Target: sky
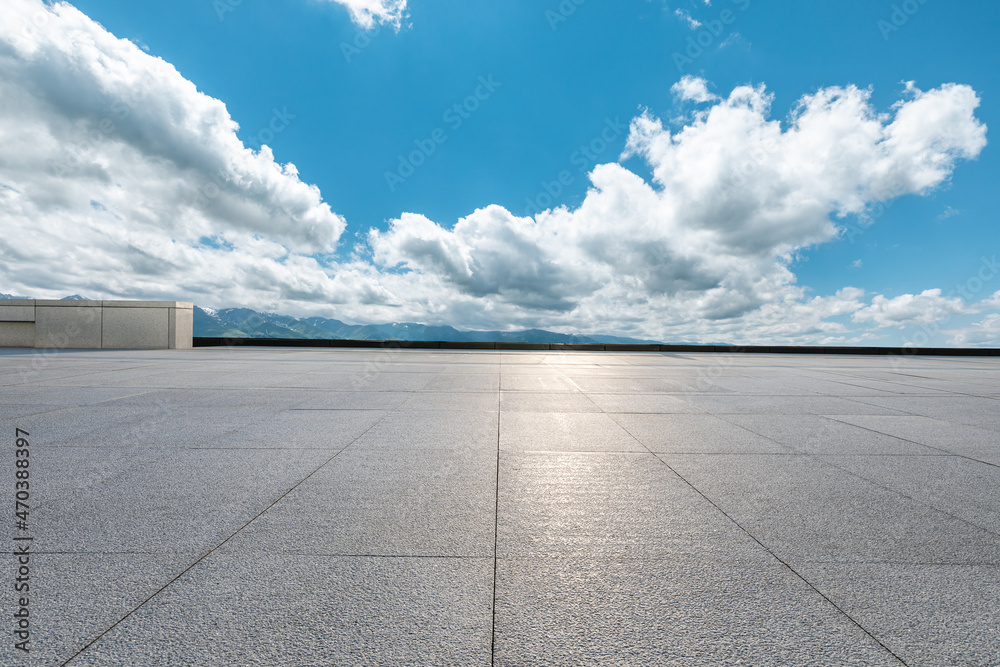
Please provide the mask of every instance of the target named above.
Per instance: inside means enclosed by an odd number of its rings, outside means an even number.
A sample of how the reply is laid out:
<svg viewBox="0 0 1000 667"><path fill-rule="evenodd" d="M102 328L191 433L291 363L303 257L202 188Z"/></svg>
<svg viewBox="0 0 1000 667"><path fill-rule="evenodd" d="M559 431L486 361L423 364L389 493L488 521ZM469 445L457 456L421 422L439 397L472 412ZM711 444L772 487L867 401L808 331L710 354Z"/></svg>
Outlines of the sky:
<svg viewBox="0 0 1000 667"><path fill-rule="evenodd" d="M567 333L621 335L672 343L1000 346L998 160L989 129L998 127L1000 5L993 2L834 0L178 0L167 2L0 0L0 293L31 296L182 300L213 308L240 306L298 316L322 315L353 323L416 322L470 329L542 328Z"/></svg>

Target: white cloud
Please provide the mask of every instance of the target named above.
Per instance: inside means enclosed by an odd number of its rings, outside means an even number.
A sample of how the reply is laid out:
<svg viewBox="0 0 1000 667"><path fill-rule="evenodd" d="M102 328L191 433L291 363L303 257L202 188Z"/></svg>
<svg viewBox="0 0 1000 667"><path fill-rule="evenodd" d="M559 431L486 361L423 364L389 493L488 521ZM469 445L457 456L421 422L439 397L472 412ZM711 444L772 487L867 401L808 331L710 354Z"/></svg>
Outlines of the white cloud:
<svg viewBox="0 0 1000 667"><path fill-rule="evenodd" d="M877 113L868 102L870 92L850 86L824 89L801 100L787 129L769 118L771 98L764 88L740 87L709 109L695 113L690 122L674 135L648 112L633 121L625 155L643 157L653 171L653 185L617 164L599 165L591 174L592 187L579 209L555 209L523 220L496 206L477 211L449 229L422 216L402 216L385 232L371 235L376 261L384 268L400 267L439 281L443 292L483 298L485 311L505 317L530 315L550 326L569 326L582 320L628 322L635 318L649 335L665 335L676 322L687 330L722 331L720 322L748 316L766 305L801 303L804 294L787 266L796 250L837 237L836 216L860 212L889 196L922 192L946 179L958 158L976 156L983 144L984 129L972 115L978 100L967 86L951 86L915 95L897 107L895 116ZM910 126L912 105L922 106L928 120L918 133Z"/></svg>
<svg viewBox="0 0 1000 667"><path fill-rule="evenodd" d="M885 136L884 146L892 152L897 162L884 168L906 172L900 175L918 193L936 186L949 177L956 158L975 158L986 144L986 128L982 124L968 122L970 111L979 105L979 97L971 87L950 83L926 92L921 91L910 84L907 91L913 95L911 100L897 102L894 107L896 115Z"/></svg>
<svg viewBox="0 0 1000 667"><path fill-rule="evenodd" d="M993 313L978 322L966 327L955 330L945 331L951 336L947 344L961 347L1000 346L1000 314Z"/></svg>
<svg viewBox="0 0 1000 667"><path fill-rule="evenodd" d="M689 75L684 75L680 80L671 87L671 92L682 100L688 100L700 103L718 100L719 97L709 92L706 80L702 78Z"/></svg>
<svg viewBox="0 0 1000 667"><path fill-rule="evenodd" d="M687 10L681 9L676 9L674 14L691 29L694 30L701 27L702 23L695 19Z"/></svg>
<svg viewBox="0 0 1000 667"><path fill-rule="evenodd" d="M963 211L957 210L950 206L946 206L945 210L940 214L936 217L941 220L947 219L959 215L963 214Z"/></svg>
<svg viewBox="0 0 1000 667"><path fill-rule="evenodd" d="M81 288L98 287L117 293L162 293L220 271L222 266L254 271L255 262L283 263L290 252L333 252L346 223L323 202L318 188L300 180L294 165L277 163L266 145L258 153L244 147L235 134L238 128L223 103L200 92L168 64L115 37L73 7L64 3L46 6L36 0L9 0L5 5L6 28L0 36L0 129L0 195L5 279L36 274L34 287L83 279ZM207 236L232 250L224 251L199 242ZM231 285L233 274L218 277ZM296 284L303 278L288 276Z"/></svg>
<svg viewBox="0 0 1000 667"><path fill-rule="evenodd" d="M960 347L995 347L1000 346L1000 314L994 313L987 316L978 322L962 329L945 332L951 334L948 344Z"/></svg>
<svg viewBox="0 0 1000 667"><path fill-rule="evenodd" d="M752 342L850 342L872 335L859 325L902 322L903 303L878 297L866 305L864 292L852 287L818 298L797 285L790 265L798 249L837 238L839 215L859 213L888 197L925 192L948 180L958 160L977 156L985 144L985 129L973 115L979 99L969 86L950 84L924 93L914 88L890 113L880 114L869 104L869 92L852 86L827 88L802 98L785 127L770 117L771 97L763 87L742 86L690 115L675 133L648 111L632 121L625 156L644 159L654 176L651 183L618 163L599 165L589 174L592 186L581 205L521 218L498 206L484 206L451 226L408 212L368 236L369 254L333 259L344 223L290 164L280 165L266 147L257 153L242 146L225 105L197 91L172 66L113 36L68 4L44 5L38 0L9 0L0 42L0 246L0 287L7 292L47 297L76 292L101 297L186 299L208 306L242 305L299 314L321 314L353 321L417 321L480 328L543 327L566 331L594 331L673 340ZM922 296L944 316L960 307L926 291ZM680 95L708 93L707 82L691 79Z"/></svg>
<svg viewBox="0 0 1000 667"><path fill-rule="evenodd" d="M734 44L742 43L749 51L751 45L745 41L740 32L735 31L731 34L719 44L719 49L724 49Z"/></svg>
<svg viewBox="0 0 1000 667"><path fill-rule="evenodd" d="M370 29L377 23L390 25L398 30L406 16L407 4L408 0L327 0L344 6L350 13L352 20L363 28Z"/></svg>
<svg viewBox="0 0 1000 667"><path fill-rule="evenodd" d="M981 300L972 306L968 311L980 313L987 312L988 314L980 321L957 328L943 331L950 336L948 345L973 347L978 346L1000 346L1000 313L988 311L1000 311L1000 290L990 296Z"/></svg>
<svg viewBox="0 0 1000 667"><path fill-rule="evenodd" d="M952 316L974 312L958 297L944 297L941 289L928 289L918 295L906 294L890 299L880 295L874 297L870 306L858 310L852 316L853 322L871 322L878 327L904 327L944 321Z"/></svg>
<svg viewBox="0 0 1000 667"><path fill-rule="evenodd" d="M995 309L1000 310L1000 291L997 291L989 297L977 303L977 308L984 310Z"/></svg>

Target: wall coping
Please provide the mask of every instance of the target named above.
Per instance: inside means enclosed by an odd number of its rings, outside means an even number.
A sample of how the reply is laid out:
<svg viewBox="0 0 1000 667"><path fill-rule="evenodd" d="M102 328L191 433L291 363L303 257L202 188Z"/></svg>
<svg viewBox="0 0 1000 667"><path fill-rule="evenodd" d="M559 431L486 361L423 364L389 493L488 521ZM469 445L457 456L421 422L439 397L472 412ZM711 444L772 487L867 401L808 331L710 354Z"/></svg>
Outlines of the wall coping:
<svg viewBox="0 0 1000 667"><path fill-rule="evenodd" d="M111 307L116 308L173 308L193 310L194 305L193 302L157 301L103 301L102 304L105 308Z"/></svg>
<svg viewBox="0 0 1000 667"><path fill-rule="evenodd" d="M162 301L130 301L108 300L50 300L2 299L0 303L0 308L7 306L62 307L93 307L116 308L169 308L193 310L194 302Z"/></svg>

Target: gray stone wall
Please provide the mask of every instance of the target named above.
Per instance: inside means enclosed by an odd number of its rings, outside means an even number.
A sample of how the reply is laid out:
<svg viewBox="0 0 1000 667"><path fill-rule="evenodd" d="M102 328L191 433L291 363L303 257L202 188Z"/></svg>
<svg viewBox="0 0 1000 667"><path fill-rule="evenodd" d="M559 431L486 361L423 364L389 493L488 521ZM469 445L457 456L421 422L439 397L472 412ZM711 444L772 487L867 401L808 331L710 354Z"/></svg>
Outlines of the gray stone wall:
<svg viewBox="0 0 1000 667"><path fill-rule="evenodd" d="M103 349L186 349L192 347L193 323L193 304L188 302L126 301L1 300L0 305L0 347Z"/></svg>

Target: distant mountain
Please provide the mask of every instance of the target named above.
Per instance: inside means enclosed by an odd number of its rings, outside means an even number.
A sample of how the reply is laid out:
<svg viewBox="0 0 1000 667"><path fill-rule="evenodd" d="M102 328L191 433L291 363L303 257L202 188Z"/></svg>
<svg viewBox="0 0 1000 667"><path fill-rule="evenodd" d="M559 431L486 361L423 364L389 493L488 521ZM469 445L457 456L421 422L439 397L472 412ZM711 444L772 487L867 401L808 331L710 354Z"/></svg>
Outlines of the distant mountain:
<svg viewBox="0 0 1000 667"><path fill-rule="evenodd" d="M425 341L478 342L510 342L591 344L596 343L649 344L655 341L605 335L582 335L562 334L539 329L515 331L462 331L449 326L435 326L413 323L351 325L338 320L319 317L300 318L270 313L263 313L247 308L212 309L195 306L193 318L194 337L318 339ZM28 299L33 298L0 293L0 299ZM89 300L83 296L74 294L61 300Z"/></svg>
<svg viewBox="0 0 1000 667"><path fill-rule="evenodd" d="M351 325L338 320L319 317L299 318L270 313L261 313L247 308L205 309L195 306L194 311L194 336L199 337L261 338L434 341L481 342L584 343L656 343L657 341L602 335L587 336L558 333L537 329L508 332L502 331L461 331L449 326L433 326L414 323Z"/></svg>
<svg viewBox="0 0 1000 667"><path fill-rule="evenodd" d="M22 296L15 296L8 294L0 293L0 299L31 299L34 297ZM59 300L90 300L86 297L84 297L77 294L63 297Z"/></svg>

